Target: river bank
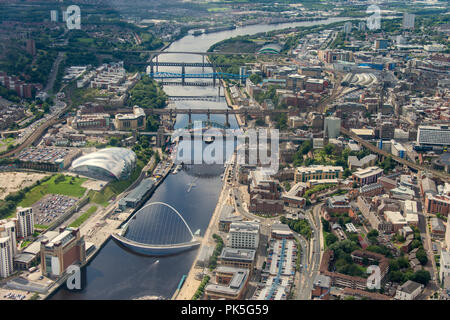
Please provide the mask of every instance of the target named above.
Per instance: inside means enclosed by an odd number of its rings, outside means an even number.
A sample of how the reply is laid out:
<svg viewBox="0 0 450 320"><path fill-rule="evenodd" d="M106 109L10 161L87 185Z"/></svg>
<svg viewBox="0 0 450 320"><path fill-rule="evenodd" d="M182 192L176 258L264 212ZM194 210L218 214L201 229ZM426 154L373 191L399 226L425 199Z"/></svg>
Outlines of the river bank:
<svg viewBox="0 0 450 320"><path fill-rule="evenodd" d="M224 205L228 200L230 195L230 190L226 183L224 183L216 206L207 228L200 244L200 246L196 256L191 266L190 270L184 283L179 292L175 292L174 297L173 295L172 300L191 300L198 288L203 278L202 276L200 280L196 279L196 275L203 272L203 268L197 267L197 263L200 255L206 247L215 247L216 243L212 236L212 235L218 231L218 224L221 212ZM230 166L227 166L224 175L226 175L228 170Z"/></svg>

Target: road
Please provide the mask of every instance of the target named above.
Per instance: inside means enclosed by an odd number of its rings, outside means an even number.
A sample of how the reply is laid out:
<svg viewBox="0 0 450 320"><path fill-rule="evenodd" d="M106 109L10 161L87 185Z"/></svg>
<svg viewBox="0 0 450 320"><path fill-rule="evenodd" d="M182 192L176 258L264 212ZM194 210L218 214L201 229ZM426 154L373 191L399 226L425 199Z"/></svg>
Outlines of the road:
<svg viewBox="0 0 450 320"><path fill-rule="evenodd" d="M310 212L306 215L311 227L313 231L313 236L309 244L309 248L305 256L302 260L303 267L301 273L301 279L297 298L300 300L310 300L314 280L319 273L321 257L322 256L323 246L322 231L320 217L320 212L322 204L320 204L313 207L312 214ZM307 256L309 262L307 265L304 262Z"/></svg>
<svg viewBox="0 0 450 320"><path fill-rule="evenodd" d="M59 66L64 56L64 52L59 52L57 57L55 60L50 73L47 84L43 91L47 92L53 89L54 83L56 79L57 74L59 69Z"/></svg>
<svg viewBox="0 0 450 320"><path fill-rule="evenodd" d="M428 263L424 267L425 270L430 271L431 279L427 286L424 290L420 296L420 299L425 299L431 295L439 289L439 276L437 267L436 263L434 259L434 255L433 251L430 231L428 227L428 215L424 213L419 213L419 227L420 233L424 247L425 252L426 251L428 259Z"/></svg>

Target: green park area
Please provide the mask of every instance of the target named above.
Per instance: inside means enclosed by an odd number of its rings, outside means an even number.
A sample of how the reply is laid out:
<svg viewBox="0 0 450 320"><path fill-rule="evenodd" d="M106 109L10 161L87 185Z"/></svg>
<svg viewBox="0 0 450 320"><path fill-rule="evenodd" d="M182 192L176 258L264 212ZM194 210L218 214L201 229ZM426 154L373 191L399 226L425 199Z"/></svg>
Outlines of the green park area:
<svg viewBox="0 0 450 320"><path fill-rule="evenodd" d="M26 193L24 198L17 205L23 207L28 207L32 205L41 199L48 194L56 194L68 196L77 198L81 198L84 194L86 189L80 185L88 179L86 178L81 178L70 176L65 176L61 174L58 174L53 176L48 180L36 186Z"/></svg>
<svg viewBox="0 0 450 320"><path fill-rule="evenodd" d="M84 213L79 217L72 223L68 226L70 227L77 228L83 224L91 215L97 211L97 206L92 206Z"/></svg>
<svg viewBox="0 0 450 320"><path fill-rule="evenodd" d="M64 195L77 198L81 198L84 194L86 189L81 186L83 182L87 180L87 178L82 178L69 176L65 176L61 174L56 174L52 176L44 178L38 181L31 186L25 188L19 191L11 193L2 200L0 200L0 218L14 217L17 207L29 207L41 199L48 194L53 194Z"/></svg>
<svg viewBox="0 0 450 320"><path fill-rule="evenodd" d="M96 191L92 190L89 192L90 202L101 205L104 207L108 206L109 201L127 189L139 176L141 172L145 165L142 161L138 160L137 164L135 169L129 178L125 180L117 181L112 182L105 186L101 191Z"/></svg>

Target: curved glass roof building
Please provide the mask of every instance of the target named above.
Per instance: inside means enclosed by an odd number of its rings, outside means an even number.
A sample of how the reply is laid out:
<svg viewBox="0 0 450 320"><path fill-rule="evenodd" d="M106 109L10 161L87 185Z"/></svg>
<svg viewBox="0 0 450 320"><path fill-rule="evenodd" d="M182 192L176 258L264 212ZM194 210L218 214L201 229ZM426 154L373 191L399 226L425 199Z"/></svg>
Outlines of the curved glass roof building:
<svg viewBox="0 0 450 320"><path fill-rule="evenodd" d="M278 54L279 54L282 48L277 44L275 44L271 43L273 44L268 44L264 46L260 49L259 49L258 53Z"/></svg>
<svg viewBox="0 0 450 320"><path fill-rule="evenodd" d="M129 178L135 167L137 158L135 153L131 150L124 148L116 148L107 148L81 157L73 161L71 170L77 173L96 178L109 180L114 179L121 180Z"/></svg>

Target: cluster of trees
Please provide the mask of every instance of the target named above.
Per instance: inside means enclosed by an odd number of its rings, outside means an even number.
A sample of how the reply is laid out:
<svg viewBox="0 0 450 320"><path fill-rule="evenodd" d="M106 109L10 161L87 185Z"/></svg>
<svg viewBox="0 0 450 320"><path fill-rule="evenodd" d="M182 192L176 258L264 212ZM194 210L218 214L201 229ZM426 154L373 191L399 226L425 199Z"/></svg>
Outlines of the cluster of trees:
<svg viewBox="0 0 450 320"><path fill-rule="evenodd" d="M419 270L415 272L411 269L409 263L408 258L404 257L400 257L396 259L391 259L389 263L389 279L390 281L402 284L409 280L410 280L426 285L431 280L431 276L429 272L425 270Z"/></svg>
<svg viewBox="0 0 450 320"><path fill-rule="evenodd" d="M20 102L20 98L14 90L10 90L0 85L0 96L12 102L16 102L16 103Z"/></svg>
<svg viewBox="0 0 450 320"><path fill-rule="evenodd" d="M0 62L0 70L4 71L9 75L17 75L24 81L32 83L39 83L45 85L51 70L53 63L57 56L57 52L53 50L37 50L36 56L34 57L24 51L20 46L18 47L10 46Z"/></svg>
<svg viewBox="0 0 450 320"><path fill-rule="evenodd" d="M366 277L367 275L364 267L354 263L351 256L351 252L355 250L360 249L360 246L355 242L349 239L347 239L340 242L335 242L330 244L329 249L333 250L335 259L334 260L334 264L333 266L336 272L346 274L352 276Z"/></svg>
<svg viewBox="0 0 450 320"><path fill-rule="evenodd" d="M296 220L288 219L283 216L280 218L280 222L288 225L290 229L300 234L305 238L309 240L311 238L312 232L311 227L308 221L305 219Z"/></svg>
<svg viewBox="0 0 450 320"><path fill-rule="evenodd" d="M146 120L147 120L146 125L146 129L149 131L153 131L153 132L157 131L160 125L159 116L160 115L149 115Z"/></svg>
<svg viewBox="0 0 450 320"><path fill-rule="evenodd" d="M158 84L152 79L146 75L129 91L130 96L128 100L128 105L131 107L137 105L143 108L165 108L167 100L167 96Z"/></svg>
<svg viewBox="0 0 450 320"><path fill-rule="evenodd" d="M213 237L216 242L216 246L214 251L209 261L209 269L211 270L215 269L217 265L217 261L218 257L221 253L224 246L224 244L223 240L219 235L215 234L213 234Z"/></svg>
<svg viewBox="0 0 450 320"><path fill-rule="evenodd" d="M143 162L145 164L147 164L150 159L153 155L154 153L150 146L150 142L148 137L143 135L139 135L137 143L133 146L133 150L136 154L137 158Z"/></svg>
<svg viewBox="0 0 450 320"><path fill-rule="evenodd" d="M206 286L210 279L210 277L209 275L205 275L203 279L193 297L192 300L196 300L203 296L205 286Z"/></svg>
<svg viewBox="0 0 450 320"><path fill-rule="evenodd" d="M304 195L305 198L309 199L312 194L325 190L329 189L335 186L335 184L318 184L320 185L315 185L315 186L307 190Z"/></svg>
<svg viewBox="0 0 450 320"><path fill-rule="evenodd" d="M383 169L385 174L386 174L390 171L394 169L396 165L395 161L393 160L391 156L387 156L383 161L379 163L379 166Z"/></svg>
<svg viewBox="0 0 450 320"><path fill-rule="evenodd" d="M261 83L262 79L261 75L257 74L251 74L249 78L250 80L253 84L257 84Z"/></svg>

